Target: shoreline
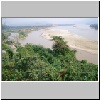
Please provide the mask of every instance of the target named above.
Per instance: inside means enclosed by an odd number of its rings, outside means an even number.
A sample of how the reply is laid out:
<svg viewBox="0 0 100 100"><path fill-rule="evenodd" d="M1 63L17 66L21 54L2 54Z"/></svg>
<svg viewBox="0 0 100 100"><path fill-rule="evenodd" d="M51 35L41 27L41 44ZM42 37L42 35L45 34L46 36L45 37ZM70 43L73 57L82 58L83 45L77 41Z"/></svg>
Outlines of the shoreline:
<svg viewBox="0 0 100 100"><path fill-rule="evenodd" d="M44 29L46 30L42 30L42 32L41 36L46 39L50 40L51 39L50 36L62 36L66 42L66 40L68 40L67 44L69 45L70 49L72 49L77 50L76 55L77 60L87 60L88 63L98 64L98 41L96 41L90 40L81 36L79 36L73 33L71 33L67 30L68 31L64 30L60 30L60 33L59 31L58 33L59 29L58 30L54 29ZM71 42L72 41L74 42ZM77 44L74 44L75 43Z"/></svg>
<svg viewBox="0 0 100 100"><path fill-rule="evenodd" d="M25 43L30 43L34 45L36 44L36 45L40 44L41 45L45 48L52 48L52 41L49 39L51 39L50 36L62 36L66 42L67 41L68 41L67 45L68 44L71 50L72 49L77 50L76 55L77 60L87 60L87 62L91 63L98 64L98 42L96 41L92 41L88 39L81 36L79 36L73 33L71 33L67 30L52 29L46 28L48 29L43 29L36 31L31 31L28 35L24 40L20 40L20 43L23 45L27 44ZM38 35L37 33L38 31ZM38 40L40 41L37 41Z"/></svg>
<svg viewBox="0 0 100 100"><path fill-rule="evenodd" d="M46 30L42 30L42 32L41 36L46 39L51 40L52 38L50 37L55 36L62 36L60 37L64 38L65 42L66 41L70 48L74 49L78 49L83 50L89 52L93 54L98 54L98 41L91 40L81 36L77 35L73 33L71 33L67 30L55 29L44 29Z"/></svg>
<svg viewBox="0 0 100 100"><path fill-rule="evenodd" d="M94 54L90 52L78 49L77 50L76 56L77 60L81 61L82 60L87 60L88 63L92 63L98 65L98 54Z"/></svg>

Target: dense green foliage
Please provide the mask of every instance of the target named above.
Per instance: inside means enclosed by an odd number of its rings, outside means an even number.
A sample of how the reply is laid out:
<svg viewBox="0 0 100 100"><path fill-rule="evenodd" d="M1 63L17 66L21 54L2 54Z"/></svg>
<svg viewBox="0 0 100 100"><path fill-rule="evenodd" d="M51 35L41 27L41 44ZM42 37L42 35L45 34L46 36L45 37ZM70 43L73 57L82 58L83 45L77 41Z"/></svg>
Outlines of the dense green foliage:
<svg viewBox="0 0 100 100"><path fill-rule="evenodd" d="M38 45L34 45L28 44L23 47L21 45L17 45L16 48L16 52L14 53L13 49L10 48L9 45L4 42L2 44L2 50L7 51L2 53L2 81L97 81L98 79L98 66L94 64L90 63L86 63L88 62L84 60L80 61L78 61L75 56L76 51L75 50L71 50L64 40L60 37L54 36L53 38L54 44L52 50L48 48L43 48L43 47Z"/></svg>

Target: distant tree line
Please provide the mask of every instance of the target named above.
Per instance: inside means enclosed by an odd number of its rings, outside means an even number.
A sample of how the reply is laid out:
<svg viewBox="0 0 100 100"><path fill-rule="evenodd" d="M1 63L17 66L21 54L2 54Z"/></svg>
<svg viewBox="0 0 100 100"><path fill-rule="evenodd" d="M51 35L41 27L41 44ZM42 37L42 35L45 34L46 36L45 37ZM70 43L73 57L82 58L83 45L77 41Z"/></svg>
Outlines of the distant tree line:
<svg viewBox="0 0 100 100"><path fill-rule="evenodd" d="M98 28L98 24L91 24L90 27L97 30Z"/></svg>

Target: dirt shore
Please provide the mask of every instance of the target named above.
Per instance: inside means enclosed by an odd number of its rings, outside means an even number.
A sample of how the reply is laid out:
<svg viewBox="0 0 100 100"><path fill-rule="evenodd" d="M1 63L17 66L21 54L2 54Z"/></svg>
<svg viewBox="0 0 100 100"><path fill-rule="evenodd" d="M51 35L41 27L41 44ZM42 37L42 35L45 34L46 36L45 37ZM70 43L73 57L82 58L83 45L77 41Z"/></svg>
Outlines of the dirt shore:
<svg viewBox="0 0 100 100"><path fill-rule="evenodd" d="M67 30L53 29L44 29L43 31L42 29L42 34L41 36L47 39L51 39L53 35L54 36L60 36L64 38L64 40L68 42L69 47L70 47L77 50L76 57L78 60L86 60L91 63L98 64L98 41L94 41L83 37L75 34L73 33L71 33Z"/></svg>

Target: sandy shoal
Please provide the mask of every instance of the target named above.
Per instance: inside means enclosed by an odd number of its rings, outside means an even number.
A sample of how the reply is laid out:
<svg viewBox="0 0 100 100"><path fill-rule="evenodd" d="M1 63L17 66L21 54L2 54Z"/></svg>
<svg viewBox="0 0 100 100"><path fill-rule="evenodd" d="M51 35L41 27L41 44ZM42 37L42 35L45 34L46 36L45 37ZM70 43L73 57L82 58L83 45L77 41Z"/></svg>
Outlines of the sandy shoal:
<svg viewBox="0 0 100 100"><path fill-rule="evenodd" d="M76 49L77 50L76 57L78 60L86 60L91 63L98 64L98 41L94 41L81 36L75 34L68 31L69 30L54 29L44 29L43 31L42 29L42 34L41 36L45 38L50 40L51 38L52 40L52 36L62 36L60 37L64 38L65 41L67 41L67 43L69 46L70 47L73 49Z"/></svg>

